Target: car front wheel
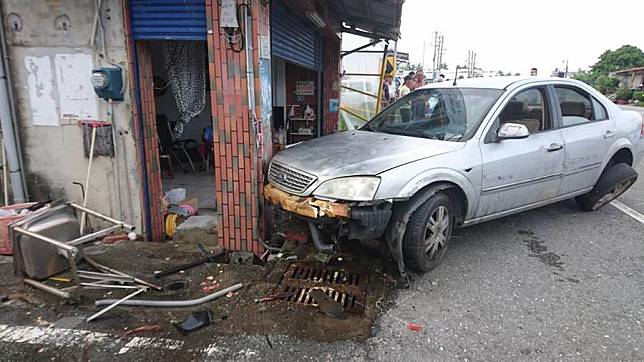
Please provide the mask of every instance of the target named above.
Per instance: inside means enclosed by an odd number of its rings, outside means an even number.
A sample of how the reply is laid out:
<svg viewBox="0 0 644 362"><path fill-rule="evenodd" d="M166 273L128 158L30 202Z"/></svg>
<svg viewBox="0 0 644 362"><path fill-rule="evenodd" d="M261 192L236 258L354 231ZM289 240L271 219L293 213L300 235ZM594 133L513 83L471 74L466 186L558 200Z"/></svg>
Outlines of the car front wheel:
<svg viewBox="0 0 644 362"><path fill-rule="evenodd" d="M444 193L440 192L433 195L414 212L409 220L403 241L403 252L405 259L405 263L417 271L426 272L438 266L443 258L452 233L455 211L449 196Z"/></svg>
<svg viewBox="0 0 644 362"><path fill-rule="evenodd" d="M626 163L618 163L611 166L603 172L593 189L588 193L577 197L576 200L580 207L586 211L593 211L598 209L618 197L634 184L638 177L637 172Z"/></svg>

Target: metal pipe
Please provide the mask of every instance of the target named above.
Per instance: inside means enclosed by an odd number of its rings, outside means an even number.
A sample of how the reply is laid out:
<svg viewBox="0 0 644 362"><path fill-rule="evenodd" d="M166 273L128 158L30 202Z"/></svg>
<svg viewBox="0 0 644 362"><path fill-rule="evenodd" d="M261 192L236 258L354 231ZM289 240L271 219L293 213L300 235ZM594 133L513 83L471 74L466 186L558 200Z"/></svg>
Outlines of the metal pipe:
<svg viewBox="0 0 644 362"><path fill-rule="evenodd" d="M159 307L187 307L194 306L208 302L209 302L243 287L242 283L239 283L232 286L200 298L190 300L172 301L144 300L131 300L120 303L121 305L130 306ZM95 306L109 305L117 301L116 299L95 300Z"/></svg>
<svg viewBox="0 0 644 362"><path fill-rule="evenodd" d="M14 103L15 98L12 87L9 87L8 90L12 119L14 127L14 137L18 153L18 159L21 171L22 185L23 190L27 193L27 186L24 174L24 163L23 159L20 134L18 125L17 124L17 115L15 101ZM5 74L8 84L13 84L10 69L8 52L7 47L5 29L0 20L0 45L2 48L2 53L4 56L2 59L2 63L6 70L6 74ZM2 8L0 6L0 19L4 19ZM26 195L26 201L30 201L28 195Z"/></svg>
<svg viewBox="0 0 644 362"><path fill-rule="evenodd" d="M322 241L321 233L317 226L310 222L308 224L309 228L312 238L314 244L317 250L323 253L330 254L335 252L335 244L327 244Z"/></svg>
<svg viewBox="0 0 644 362"><path fill-rule="evenodd" d="M384 76L386 68L387 55L388 49L388 43L385 43L382 60L381 67L379 83L378 94L376 101L376 113L377 115L380 111L381 104L383 93L383 86Z"/></svg>
<svg viewBox="0 0 644 362"><path fill-rule="evenodd" d="M106 280L123 283L134 283L134 277L125 276L114 274L110 274L97 272L93 272L81 270L79 270L78 273L80 277L87 279L102 280Z"/></svg>
<svg viewBox="0 0 644 362"><path fill-rule="evenodd" d="M112 268L106 266L99 263L86 255L82 256L86 262L98 270L102 270L102 271L120 275L129 277L133 277L135 282L141 284L145 285L157 290L162 290L162 287L160 286L132 276Z"/></svg>
<svg viewBox="0 0 644 362"><path fill-rule="evenodd" d="M123 303L127 301L129 299L145 291L147 289L140 289L136 291L119 300L117 300L112 303L107 307L100 311L87 318L86 321L89 322L98 317L104 314L118 305Z"/></svg>
<svg viewBox="0 0 644 362"><path fill-rule="evenodd" d="M358 89L343 85L343 86L340 87L357 93L359 93L373 98L377 98L379 96Z"/></svg>
<svg viewBox="0 0 644 362"><path fill-rule="evenodd" d="M3 40L3 46L0 46L0 57L4 60L0 66L0 122L4 139L4 145L6 149L7 157L7 161L9 168L9 174L13 195L13 201L16 203L24 203L26 200L23 184L23 177L19 157L19 151L16 140L15 128L16 124L12 112L9 89L10 85L7 80L7 73L9 70L5 68L5 61L6 56L4 46L4 37Z"/></svg>
<svg viewBox="0 0 644 362"><path fill-rule="evenodd" d="M132 231L136 228L133 226L100 213L88 208L79 205L73 202L70 202L67 204L76 209L81 211L109 222L115 224L119 225L128 231Z"/></svg>
<svg viewBox="0 0 644 362"><path fill-rule="evenodd" d="M2 145L2 164L3 174L2 178L3 182L3 190L4 202L4 206L8 206L9 204L9 200L8 181L8 177L6 157L6 151L4 145L4 140L3 138Z"/></svg>
<svg viewBox="0 0 644 362"><path fill-rule="evenodd" d="M121 228L121 225L114 225L105 229L89 234L83 236L68 242L68 245L77 246L87 242L92 241L101 237L109 234L112 232Z"/></svg>
<svg viewBox="0 0 644 362"><path fill-rule="evenodd" d="M71 295L68 293L47 285L39 282L35 280L27 278L23 278L23 282L26 284L44 291L56 296L66 299L69 299Z"/></svg>
<svg viewBox="0 0 644 362"><path fill-rule="evenodd" d="M15 231L51 244L68 253L73 257L78 253L78 249L75 247L67 244L36 233L27 230L17 226L12 228Z"/></svg>
<svg viewBox="0 0 644 362"><path fill-rule="evenodd" d="M90 145L89 158L85 184L86 190L82 206L86 207L88 196L90 189L89 185L94 153L96 138L97 131L97 127L90 125L92 127L91 140ZM87 216L85 210L81 214L80 231L80 235L83 235L84 232L86 216Z"/></svg>

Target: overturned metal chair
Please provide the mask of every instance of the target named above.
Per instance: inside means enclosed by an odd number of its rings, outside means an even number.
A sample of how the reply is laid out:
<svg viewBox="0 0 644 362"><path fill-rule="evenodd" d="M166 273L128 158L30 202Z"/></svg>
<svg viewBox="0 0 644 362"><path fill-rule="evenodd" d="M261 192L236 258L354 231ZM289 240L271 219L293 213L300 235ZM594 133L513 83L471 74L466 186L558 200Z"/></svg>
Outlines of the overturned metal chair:
<svg viewBox="0 0 644 362"><path fill-rule="evenodd" d="M54 204L9 226L9 234L13 244L15 273L24 283L62 298L71 298L71 293L42 283L41 281L68 270L71 272L77 295L81 295L83 288L77 267L78 263L84 258L93 267L106 273L128 275L102 265L83 255L83 245L119 230L130 232L134 230L134 226L128 224L71 202ZM81 236L78 212L85 213L101 219L113 225ZM137 279L140 284L147 284L143 280Z"/></svg>

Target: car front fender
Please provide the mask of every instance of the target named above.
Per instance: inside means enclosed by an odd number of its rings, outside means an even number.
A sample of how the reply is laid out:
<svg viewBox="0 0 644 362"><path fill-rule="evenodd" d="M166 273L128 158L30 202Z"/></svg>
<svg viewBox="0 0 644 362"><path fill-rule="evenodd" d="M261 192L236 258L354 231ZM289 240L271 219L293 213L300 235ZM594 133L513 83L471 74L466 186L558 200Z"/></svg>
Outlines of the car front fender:
<svg viewBox="0 0 644 362"><path fill-rule="evenodd" d="M397 195L401 198L410 198L423 189L430 185L438 183L447 183L454 184L462 190L466 197L468 207L465 219L471 218L478 204L479 195L473 183L463 174L455 170L447 168L435 168L423 172L410 179L401 189ZM470 173L478 174L477 170L471 170Z"/></svg>

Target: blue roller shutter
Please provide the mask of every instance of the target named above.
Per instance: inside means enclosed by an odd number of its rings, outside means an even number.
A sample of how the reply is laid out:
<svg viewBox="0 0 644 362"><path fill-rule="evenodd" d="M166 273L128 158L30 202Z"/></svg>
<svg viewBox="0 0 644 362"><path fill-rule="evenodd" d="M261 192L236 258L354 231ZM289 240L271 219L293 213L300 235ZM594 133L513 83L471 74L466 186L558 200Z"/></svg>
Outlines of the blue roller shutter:
<svg viewBox="0 0 644 362"><path fill-rule="evenodd" d="M313 70L319 70L321 66L321 45L319 32L303 14L296 14L292 12L279 0L273 0L271 3L271 47L272 54L297 65Z"/></svg>
<svg viewBox="0 0 644 362"><path fill-rule="evenodd" d="M205 0L130 0L130 5L133 33L133 38L139 40L206 40L207 28L206 21Z"/></svg>

